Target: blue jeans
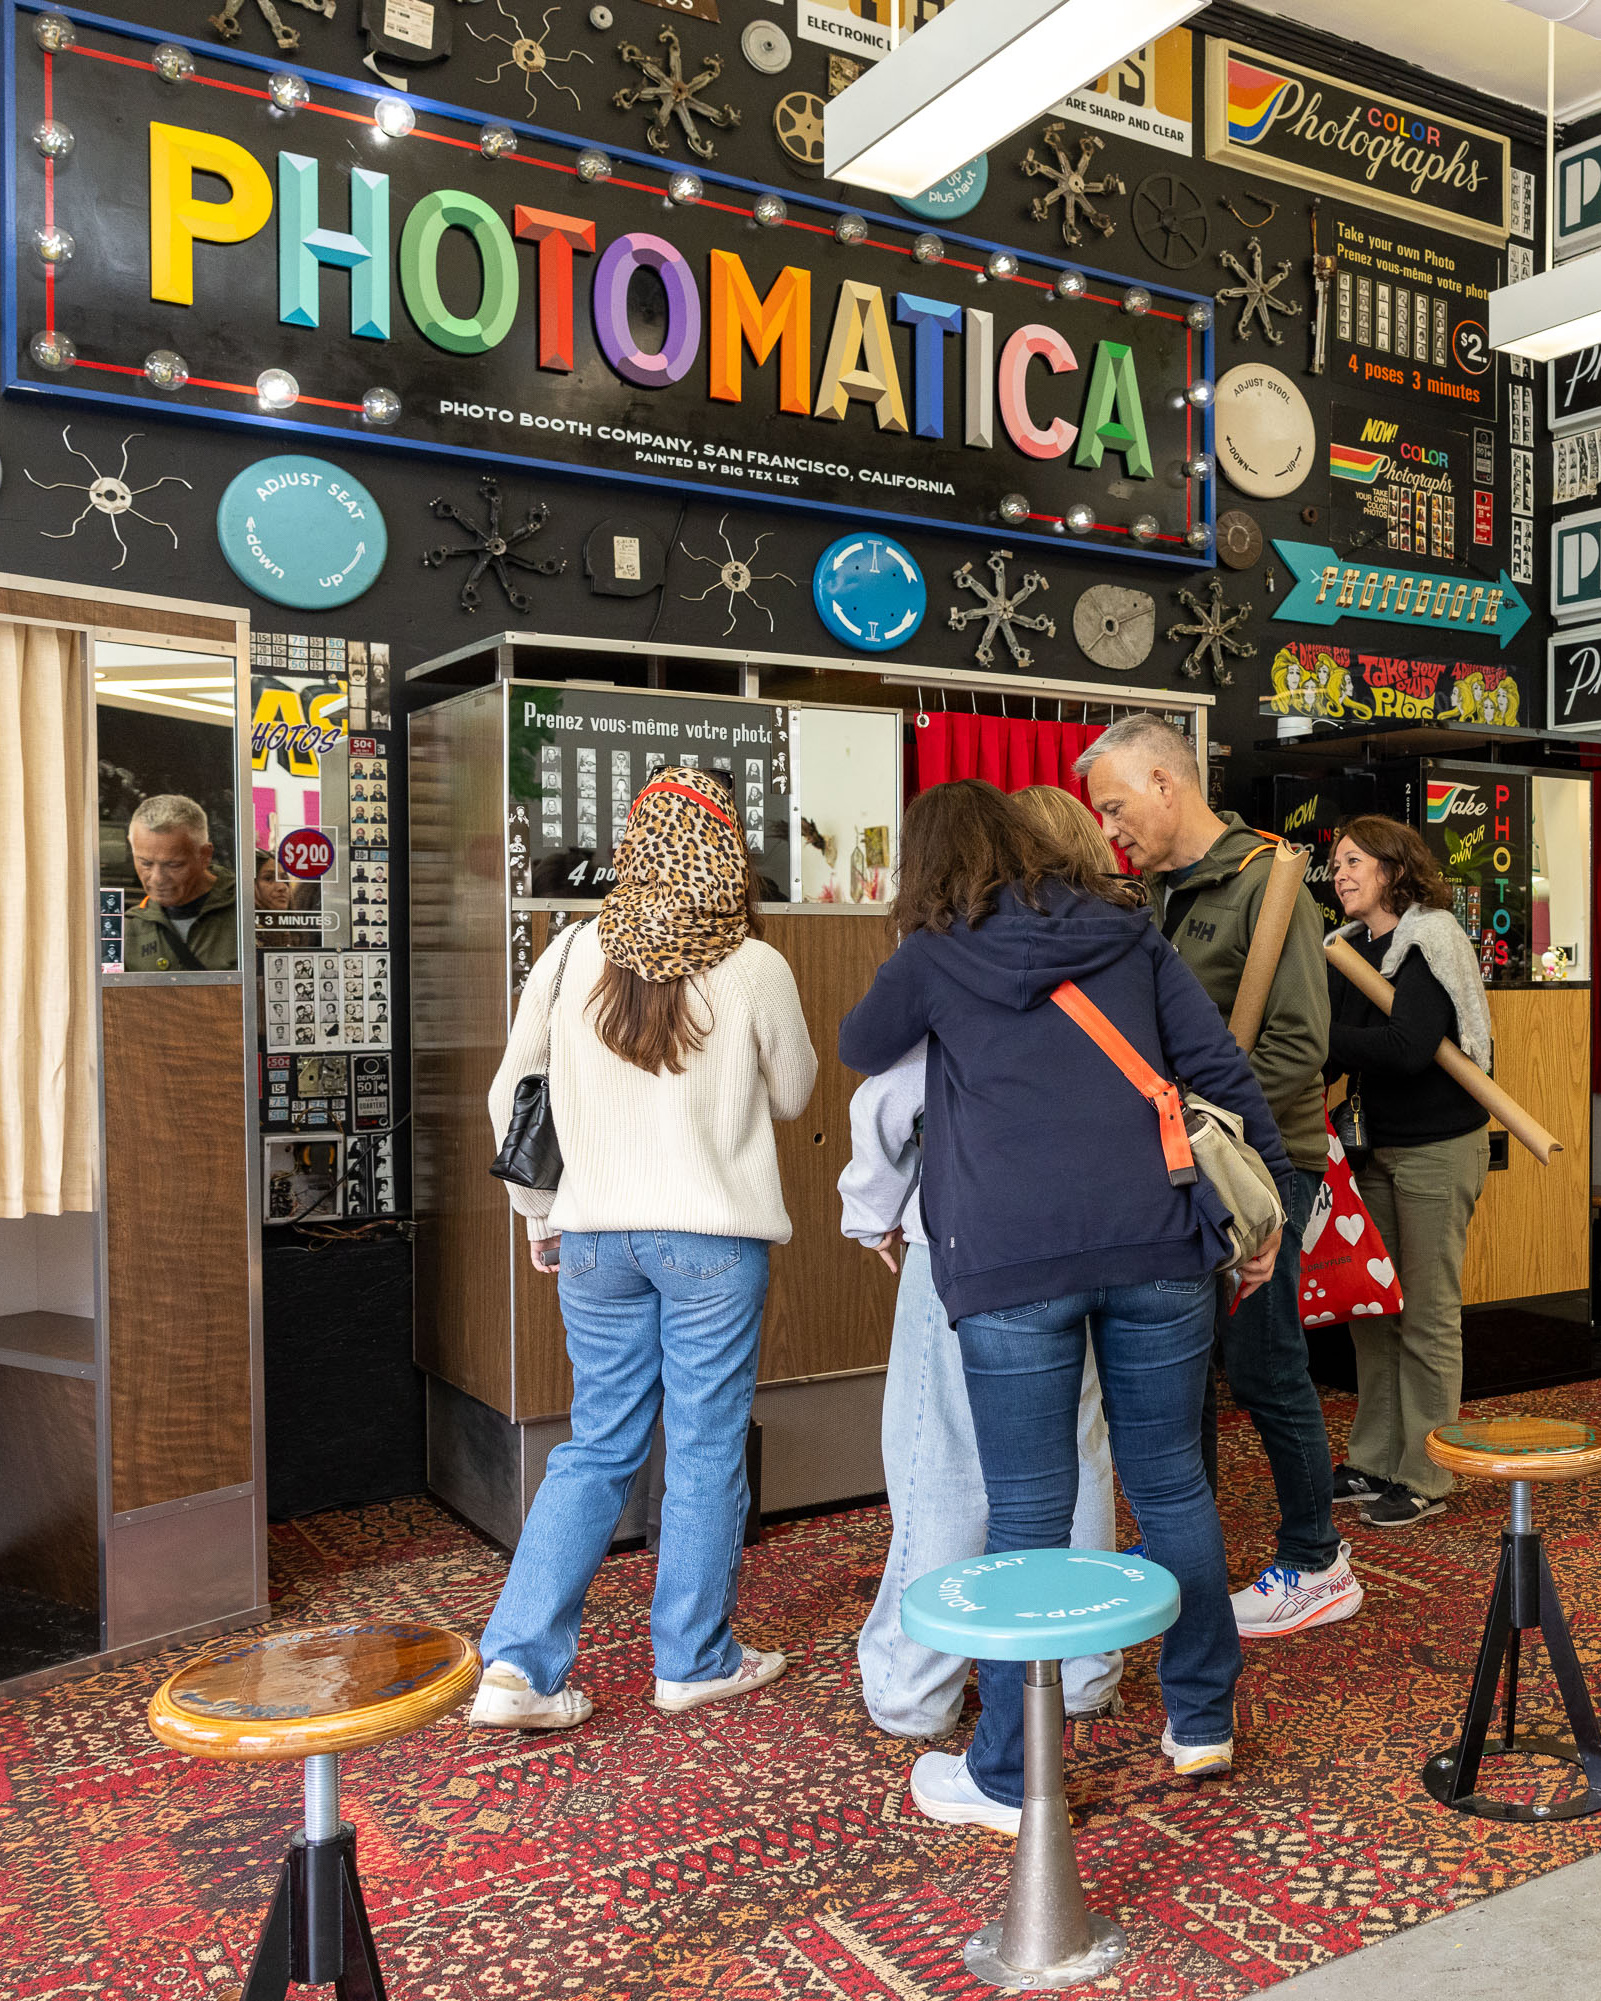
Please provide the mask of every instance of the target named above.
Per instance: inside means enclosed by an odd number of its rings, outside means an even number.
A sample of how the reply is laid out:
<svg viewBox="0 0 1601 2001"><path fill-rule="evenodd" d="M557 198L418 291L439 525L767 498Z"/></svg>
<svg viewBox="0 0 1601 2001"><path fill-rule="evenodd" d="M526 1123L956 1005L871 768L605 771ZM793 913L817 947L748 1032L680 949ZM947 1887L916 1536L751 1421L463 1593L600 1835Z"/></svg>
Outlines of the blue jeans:
<svg viewBox="0 0 1601 2001"><path fill-rule="evenodd" d="M925 1648L905 1634L900 1621L901 1597L910 1583L930 1571L983 1553L988 1511L958 1341L934 1289L927 1245L907 1242L898 1293L882 1414L882 1455L893 1529L882 1581L857 1646L865 1703L875 1724L891 1734L913 1738L942 1736L956 1725L971 1661ZM1082 1547L1109 1547L1115 1535L1113 1479L1107 1432L1093 1359L1087 1356L1078 1419L1080 1485L1072 1522L1072 1541ZM1122 1673L1122 1654L1115 1651L1063 1663L1064 1700L1069 1713L1093 1710L1111 1698Z"/></svg>
<svg viewBox="0 0 1601 2001"><path fill-rule="evenodd" d="M553 1449L481 1645L484 1662L503 1660L522 1671L537 1691L548 1694L564 1686L576 1655L584 1597L614 1535L633 1478L647 1459L659 1410L666 1435L666 1479L651 1626L656 1673L661 1679L696 1682L732 1674L742 1658L731 1628L748 1498L744 1459L770 1258L766 1242L686 1233L637 1232L567 1233L561 1241L559 1293L574 1381L570 1440Z"/></svg>
<svg viewBox="0 0 1601 2001"><path fill-rule="evenodd" d="M1069 1545L1078 1483L1076 1421L1089 1322L1110 1431L1113 1458L1150 1558L1173 1573L1180 1587L1182 1611L1161 1642L1160 1676L1173 1738L1182 1746L1228 1740L1242 1653L1229 1596L1223 1537L1201 1458L1201 1409L1213 1337L1214 1279L1209 1275L1085 1292L960 1320L958 1328L977 1442L991 1506L986 1552ZM979 1662L982 1714L967 1759L969 1772L984 1794L1007 1805L1021 1805L1023 1776L1022 1663Z"/></svg>
<svg viewBox="0 0 1601 2001"><path fill-rule="evenodd" d="M1220 1286L1216 1328L1219 1357L1234 1400L1249 1415L1261 1441L1275 1487L1280 1519L1274 1561L1301 1571L1323 1571L1335 1562L1340 1547L1332 1516L1332 1465L1322 1406L1310 1376L1307 1346L1300 1318L1299 1285L1301 1242L1323 1177L1297 1168L1292 1177L1288 1218L1272 1277L1230 1316L1227 1309L1228 1285ZM1209 1381L1203 1433L1209 1484L1217 1491L1216 1380Z"/></svg>

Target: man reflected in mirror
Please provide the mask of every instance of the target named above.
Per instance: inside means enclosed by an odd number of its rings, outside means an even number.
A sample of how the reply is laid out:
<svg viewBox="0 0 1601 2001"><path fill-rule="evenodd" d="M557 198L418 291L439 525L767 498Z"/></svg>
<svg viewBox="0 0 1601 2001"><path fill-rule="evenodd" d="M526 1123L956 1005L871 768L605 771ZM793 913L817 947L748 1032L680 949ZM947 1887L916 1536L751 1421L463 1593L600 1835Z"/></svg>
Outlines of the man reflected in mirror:
<svg viewBox="0 0 1601 2001"><path fill-rule="evenodd" d="M126 914L124 964L128 972L235 970L238 962L235 874L214 862L206 812L196 801L183 795L163 794L143 799L130 818L128 837L133 864L146 895Z"/></svg>

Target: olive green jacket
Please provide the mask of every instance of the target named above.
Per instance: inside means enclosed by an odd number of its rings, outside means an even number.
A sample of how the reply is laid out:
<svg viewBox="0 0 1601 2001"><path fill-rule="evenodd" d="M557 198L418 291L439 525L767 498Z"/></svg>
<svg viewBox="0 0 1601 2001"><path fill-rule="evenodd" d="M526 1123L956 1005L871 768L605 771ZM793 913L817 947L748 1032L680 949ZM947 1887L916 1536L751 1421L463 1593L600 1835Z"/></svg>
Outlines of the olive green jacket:
<svg viewBox="0 0 1601 2001"><path fill-rule="evenodd" d="M153 972L238 969L236 882L233 872L215 867L216 880L184 941L172 926L163 907L147 897L125 909L123 964L127 972Z"/></svg>
<svg viewBox="0 0 1601 2001"><path fill-rule="evenodd" d="M1250 1062L1295 1166L1321 1174L1327 1159L1322 1069L1327 1055L1330 1016L1322 918L1307 888L1301 887ZM1269 876L1274 840L1251 829L1237 814L1222 813L1226 829L1182 883L1157 873L1147 876L1157 920L1226 1020L1232 1009Z"/></svg>

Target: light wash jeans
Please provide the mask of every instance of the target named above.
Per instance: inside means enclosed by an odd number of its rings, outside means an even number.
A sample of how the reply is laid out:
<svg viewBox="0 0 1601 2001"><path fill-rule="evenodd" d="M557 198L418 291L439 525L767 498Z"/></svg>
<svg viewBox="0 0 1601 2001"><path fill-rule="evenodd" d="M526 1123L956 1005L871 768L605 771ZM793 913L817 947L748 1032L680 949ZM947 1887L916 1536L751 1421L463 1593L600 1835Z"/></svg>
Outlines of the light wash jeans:
<svg viewBox="0 0 1601 2001"><path fill-rule="evenodd" d="M927 1246L906 1243L883 1401L882 1454L894 1530L878 1595L859 1638L858 1656L866 1705L874 1722L887 1733L912 1738L939 1737L956 1726L971 1661L927 1650L904 1633L900 1621L900 1601L907 1586L930 1570L982 1554L985 1546L988 1510L958 1341L934 1290ZM1085 1548L1115 1548L1113 1475L1107 1430L1093 1358L1087 1351L1078 1416L1079 1486L1072 1518L1072 1545ZM1122 1674L1122 1654L1114 1652L1062 1662L1064 1698L1069 1713L1093 1710L1111 1698Z"/></svg>
<svg viewBox="0 0 1601 2001"><path fill-rule="evenodd" d="M770 1258L766 1242L683 1232L566 1233L561 1240L559 1294L574 1379L571 1439L553 1449L480 1647L484 1661L506 1660L546 1695L564 1686L576 1655L585 1594L612 1541L632 1480L647 1458L659 1410L666 1435L666 1478L651 1625L656 1675L673 1682L717 1679L737 1670L742 1652L731 1631L749 1493L744 1462Z"/></svg>

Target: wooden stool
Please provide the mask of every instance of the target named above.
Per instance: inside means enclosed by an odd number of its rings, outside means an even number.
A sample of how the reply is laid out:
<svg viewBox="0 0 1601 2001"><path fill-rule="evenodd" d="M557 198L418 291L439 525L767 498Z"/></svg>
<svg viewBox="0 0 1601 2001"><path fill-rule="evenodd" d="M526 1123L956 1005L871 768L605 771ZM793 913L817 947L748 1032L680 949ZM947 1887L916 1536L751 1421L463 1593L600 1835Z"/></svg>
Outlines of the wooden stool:
<svg viewBox="0 0 1601 2001"><path fill-rule="evenodd" d="M1577 1479L1601 1470L1601 1441L1593 1428L1574 1422L1513 1417L1438 1427L1425 1440L1430 1459L1456 1474L1510 1484L1510 1525L1502 1534L1500 1560L1461 1735L1455 1749L1432 1757L1422 1773L1425 1787L1440 1803L1488 1819L1527 1822L1577 1818L1601 1810L1601 1732L1532 1512L1533 1482ZM1478 1791L1481 1758L1513 1753L1552 1758L1580 1767L1587 1782L1584 1790L1553 1804L1520 1804L1491 1799ZM1574 1741L1540 1735L1515 1736L1521 1632L1542 1631ZM1505 1676L1503 1729L1499 1740L1486 1737L1504 1664Z"/></svg>
<svg viewBox="0 0 1601 2001"><path fill-rule="evenodd" d="M149 1724L164 1744L195 1757L237 1761L304 1760L305 1824L293 1833L240 2001L283 2001L290 1983L334 1983L340 2001L384 2001L385 1991L357 1873L354 1829L339 1813L339 1755L408 1734L459 1705L475 1686L479 1663L475 1646L447 1629L407 1623L374 1623L279 1632L182 1668L158 1689L149 1706Z"/></svg>
<svg viewBox="0 0 1601 2001"><path fill-rule="evenodd" d="M1057 1989L1102 1977L1121 1959L1127 1944L1118 1924L1087 1909L1076 1862L1063 1782L1061 1660L1126 1647L1165 1631L1180 1613L1178 1582L1162 1567L1110 1551L1044 1549L990 1554L922 1576L902 1595L901 1624L910 1637L934 1651L988 1660L1024 1661L1024 1796L1005 1916L983 1927L964 1947L968 1975L985 1985L1012 1990Z"/></svg>

